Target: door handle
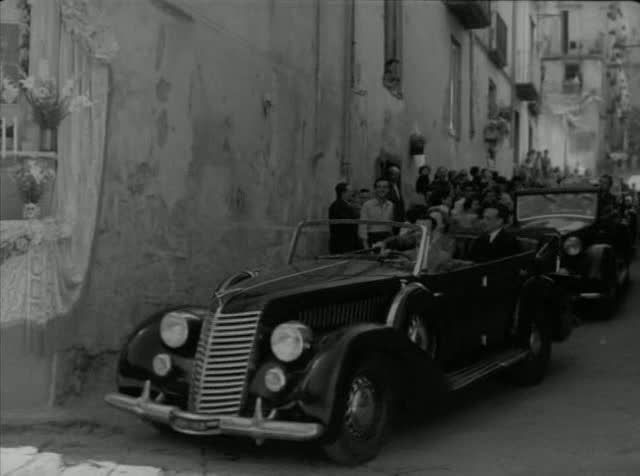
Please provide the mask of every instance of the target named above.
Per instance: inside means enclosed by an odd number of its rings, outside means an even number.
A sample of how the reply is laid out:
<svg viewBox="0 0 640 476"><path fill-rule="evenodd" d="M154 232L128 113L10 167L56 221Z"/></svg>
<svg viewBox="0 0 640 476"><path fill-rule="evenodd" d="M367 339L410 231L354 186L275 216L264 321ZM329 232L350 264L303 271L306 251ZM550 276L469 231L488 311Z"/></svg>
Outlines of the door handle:
<svg viewBox="0 0 640 476"><path fill-rule="evenodd" d="M483 277L482 275L482 282L481 280L482 286L483 287L487 287L488 285L488 276L484 275Z"/></svg>

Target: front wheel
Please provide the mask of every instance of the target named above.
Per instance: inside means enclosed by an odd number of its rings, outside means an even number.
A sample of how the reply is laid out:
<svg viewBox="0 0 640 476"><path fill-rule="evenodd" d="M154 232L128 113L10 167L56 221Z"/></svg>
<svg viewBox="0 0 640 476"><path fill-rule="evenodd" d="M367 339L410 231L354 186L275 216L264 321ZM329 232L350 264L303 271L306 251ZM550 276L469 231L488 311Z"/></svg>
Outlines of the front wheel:
<svg viewBox="0 0 640 476"><path fill-rule="evenodd" d="M392 411L392 397L382 362L376 359L367 359L356 365L348 377L342 393L337 399L335 430L333 437L323 445L323 449L329 458L337 463L351 466L363 463L372 459L378 454L384 442L389 424Z"/></svg>

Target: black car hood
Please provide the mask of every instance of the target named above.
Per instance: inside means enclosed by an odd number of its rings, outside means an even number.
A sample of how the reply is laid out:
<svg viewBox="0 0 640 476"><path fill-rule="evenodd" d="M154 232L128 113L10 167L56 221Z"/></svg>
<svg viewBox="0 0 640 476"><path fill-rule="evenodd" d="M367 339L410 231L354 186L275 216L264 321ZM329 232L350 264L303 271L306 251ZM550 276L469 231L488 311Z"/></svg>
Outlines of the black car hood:
<svg viewBox="0 0 640 476"><path fill-rule="evenodd" d="M374 260L325 259L321 260L307 261L286 266L242 281L224 291L220 297L225 312L239 312L241 307L243 311L262 309L262 305L271 298L308 292L318 289L324 289L366 282L377 282L396 277L407 276L412 273L407 269Z"/></svg>
<svg viewBox="0 0 640 476"><path fill-rule="evenodd" d="M558 216L554 217L543 217L519 222L519 227L524 230L538 228L550 229L555 230L564 235L565 234L572 233L587 227L593 224L595 220L587 218L566 216Z"/></svg>

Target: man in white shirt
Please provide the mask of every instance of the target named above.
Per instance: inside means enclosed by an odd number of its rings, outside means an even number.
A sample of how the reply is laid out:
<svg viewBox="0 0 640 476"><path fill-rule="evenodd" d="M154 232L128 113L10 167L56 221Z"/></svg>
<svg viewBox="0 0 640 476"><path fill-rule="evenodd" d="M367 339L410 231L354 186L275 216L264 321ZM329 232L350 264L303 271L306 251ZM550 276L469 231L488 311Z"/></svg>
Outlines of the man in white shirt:
<svg viewBox="0 0 640 476"><path fill-rule="evenodd" d="M373 220L392 221L394 213L394 205L388 198L390 190L390 184L388 179L380 178L375 181L374 188L376 197L367 201L363 204L360 214L361 220ZM370 248L372 244L384 240L392 235L392 229L391 225L369 225L361 224L359 228L358 234L365 248Z"/></svg>

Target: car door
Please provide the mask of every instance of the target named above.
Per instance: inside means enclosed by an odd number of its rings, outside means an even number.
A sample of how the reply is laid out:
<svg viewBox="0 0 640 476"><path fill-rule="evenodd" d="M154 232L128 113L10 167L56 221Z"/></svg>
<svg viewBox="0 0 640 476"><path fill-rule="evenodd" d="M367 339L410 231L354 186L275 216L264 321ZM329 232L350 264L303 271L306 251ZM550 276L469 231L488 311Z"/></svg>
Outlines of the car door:
<svg viewBox="0 0 640 476"><path fill-rule="evenodd" d="M480 291L479 301L482 302L482 314L480 319L478 332L476 337L482 346L489 348L501 345L506 337L515 307L521 282L526 272L526 261L532 259L522 255L517 255L485 263L479 267Z"/></svg>
<svg viewBox="0 0 640 476"><path fill-rule="evenodd" d="M427 287L440 302L438 309L442 315L437 317L441 323L442 335L440 353L443 362L448 363L455 362L466 355L477 351L480 347L481 342L479 337L482 326L483 315L487 313L484 308L486 301L483 295L482 282L479 276L478 265L471 264L455 270L433 275L423 275L424 282Z"/></svg>

